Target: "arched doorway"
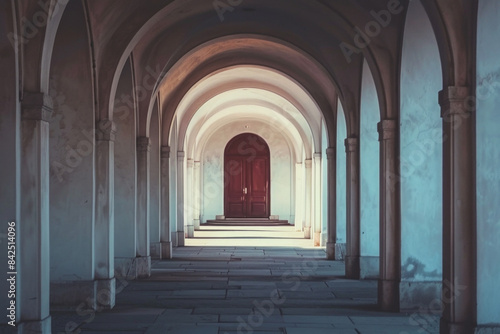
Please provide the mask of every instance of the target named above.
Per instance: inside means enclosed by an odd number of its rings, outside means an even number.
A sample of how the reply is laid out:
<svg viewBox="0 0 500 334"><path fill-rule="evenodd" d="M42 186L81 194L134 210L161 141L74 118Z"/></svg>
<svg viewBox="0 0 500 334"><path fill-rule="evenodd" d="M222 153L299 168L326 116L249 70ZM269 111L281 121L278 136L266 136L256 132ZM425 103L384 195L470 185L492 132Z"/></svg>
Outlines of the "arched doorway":
<svg viewBox="0 0 500 334"><path fill-rule="evenodd" d="M249 133L243 133L230 140L225 149L224 156L224 209L226 218L269 218L270 214L270 151L266 142L259 136Z"/></svg>

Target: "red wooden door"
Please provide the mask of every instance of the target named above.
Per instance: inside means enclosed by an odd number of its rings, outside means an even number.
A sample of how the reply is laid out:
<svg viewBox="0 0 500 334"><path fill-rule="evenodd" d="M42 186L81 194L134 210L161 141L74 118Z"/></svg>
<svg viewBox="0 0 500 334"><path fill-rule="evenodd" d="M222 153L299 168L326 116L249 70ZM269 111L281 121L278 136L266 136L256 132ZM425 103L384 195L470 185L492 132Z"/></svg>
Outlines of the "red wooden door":
<svg viewBox="0 0 500 334"><path fill-rule="evenodd" d="M244 133L233 138L226 147L224 158L224 176L225 216L229 218L268 218L270 214L270 153L269 148L265 141L260 137L256 135L248 133Z"/></svg>

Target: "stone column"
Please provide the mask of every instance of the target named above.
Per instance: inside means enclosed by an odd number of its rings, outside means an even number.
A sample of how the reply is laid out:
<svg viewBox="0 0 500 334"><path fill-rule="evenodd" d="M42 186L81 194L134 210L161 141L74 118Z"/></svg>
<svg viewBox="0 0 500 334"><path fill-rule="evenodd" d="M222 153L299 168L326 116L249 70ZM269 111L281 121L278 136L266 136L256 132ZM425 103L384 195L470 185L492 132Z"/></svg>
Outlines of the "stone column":
<svg viewBox="0 0 500 334"><path fill-rule="evenodd" d="M49 121L53 109L51 97L42 93L24 93L24 98L22 102L21 127L21 165L20 171L21 191L20 220L16 225L18 242L17 267L8 269L9 272L17 272L17 315L19 323L19 333L51 333L50 300L50 280L49 215ZM7 274L7 279L16 275Z"/></svg>
<svg viewBox="0 0 500 334"><path fill-rule="evenodd" d="M472 333L476 322L476 229L475 206L476 201L475 192L475 123L471 113L470 99L471 91L468 87L450 87L440 92L439 100L442 109L443 127L443 282L442 295L444 307L441 323L441 333Z"/></svg>
<svg viewBox="0 0 500 334"><path fill-rule="evenodd" d="M200 213L201 201L201 162L199 161L195 161L194 164L194 185L193 189L194 197L193 195L194 203L194 229L199 231L200 227L200 217L201 211Z"/></svg>
<svg viewBox="0 0 500 334"><path fill-rule="evenodd" d="M184 183L184 170L185 152L178 151L177 154L177 247L185 247L185 236L184 227L185 223L184 194L185 190Z"/></svg>
<svg viewBox="0 0 500 334"><path fill-rule="evenodd" d="M380 148L380 276L378 284L378 301L381 310L399 312L399 288L401 277L401 236L400 191L399 154L399 120L383 120L378 125Z"/></svg>
<svg viewBox="0 0 500 334"><path fill-rule="evenodd" d="M187 238L194 238L194 205L195 205L193 184L194 174L194 159L187 159L186 166L186 187L185 191L187 195L185 198L184 210L186 217L186 232Z"/></svg>
<svg viewBox="0 0 500 334"><path fill-rule="evenodd" d="M328 177L328 221L327 232L328 236L326 248L326 256L328 260L335 260L335 246L337 238L337 232L336 209L336 185L337 175L336 166L337 162L336 157L336 147L331 147L326 150L327 159Z"/></svg>
<svg viewBox="0 0 500 334"><path fill-rule="evenodd" d="M304 229L304 210L305 203L304 192L304 188L303 173L304 171L302 162L298 162L295 166L295 230L298 232L302 232Z"/></svg>
<svg viewBox="0 0 500 334"><path fill-rule="evenodd" d="M161 215L160 238L162 259L172 259L172 242L171 237L170 214L170 147L164 145L161 149L161 194L160 196L161 200L160 205Z"/></svg>
<svg viewBox="0 0 500 334"><path fill-rule="evenodd" d="M313 217L312 210L313 199L312 196L313 181L312 174L312 159L306 159L305 162L306 181L305 184L305 213L304 236L305 239L311 239L311 225Z"/></svg>
<svg viewBox="0 0 500 334"><path fill-rule="evenodd" d="M149 138L145 137L139 137L137 140L137 212L136 226L137 244L136 254L137 278L145 278L150 277L151 273L150 240L149 225L150 212L149 211L150 189L150 155L151 143Z"/></svg>
<svg viewBox="0 0 500 334"><path fill-rule="evenodd" d="M360 147L358 138L348 138L345 140L346 154L346 203L347 207L346 214L346 257L345 261L346 269L346 277L352 279L360 279Z"/></svg>
<svg viewBox="0 0 500 334"><path fill-rule="evenodd" d="M313 242L314 246L320 247L321 242L322 225L321 204L321 187L322 189L321 180L322 176L321 169L321 153L314 153L314 192L312 197L313 199L313 217L314 231Z"/></svg>
<svg viewBox="0 0 500 334"><path fill-rule="evenodd" d="M114 145L116 130L115 124L110 120L102 120L97 123L96 136L96 161L95 180L96 184L95 205L94 257L97 298L96 301L100 308L112 308L115 304L115 287L116 285L114 273Z"/></svg>

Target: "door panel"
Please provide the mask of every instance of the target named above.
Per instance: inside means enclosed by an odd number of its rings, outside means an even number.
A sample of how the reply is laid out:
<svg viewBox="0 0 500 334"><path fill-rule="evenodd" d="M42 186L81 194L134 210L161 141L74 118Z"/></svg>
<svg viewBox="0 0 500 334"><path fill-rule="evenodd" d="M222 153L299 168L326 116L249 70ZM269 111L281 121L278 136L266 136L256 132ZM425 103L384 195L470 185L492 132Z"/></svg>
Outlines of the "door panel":
<svg viewBox="0 0 500 334"><path fill-rule="evenodd" d="M245 186L245 165L242 158L240 157L229 156L226 164L225 165L225 179L226 191L225 189L226 197L226 216L231 217L245 217L245 210L246 212L243 190Z"/></svg>
<svg viewBox="0 0 500 334"><path fill-rule="evenodd" d="M237 136L230 141L226 147L225 152L224 164L225 198L225 216L229 218L267 218L270 214L270 159L269 148L263 139L258 136L248 133Z"/></svg>
<svg viewBox="0 0 500 334"><path fill-rule="evenodd" d="M247 197L248 209L247 213L250 217L261 218L268 217L267 210L267 203L268 173L268 161L266 157L258 157L248 163L249 171L247 175L248 184L250 184Z"/></svg>

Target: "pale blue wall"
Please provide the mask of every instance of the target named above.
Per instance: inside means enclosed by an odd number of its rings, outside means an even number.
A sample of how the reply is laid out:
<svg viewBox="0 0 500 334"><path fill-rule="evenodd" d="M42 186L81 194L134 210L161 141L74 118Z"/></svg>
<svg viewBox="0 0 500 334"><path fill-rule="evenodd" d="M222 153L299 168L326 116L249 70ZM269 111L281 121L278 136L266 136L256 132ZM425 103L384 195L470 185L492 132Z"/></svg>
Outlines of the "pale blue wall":
<svg viewBox="0 0 500 334"><path fill-rule="evenodd" d="M479 0L479 7L477 57L477 213L477 229L478 247L477 251L478 299L478 324L500 323L500 290L497 285L500 277L500 262L498 258L500 250L500 117L500 2L491 0Z"/></svg>
<svg viewBox="0 0 500 334"><path fill-rule="evenodd" d="M401 245L402 281L440 281L442 276L442 123L438 101L438 93L442 88L441 67L437 43L430 22L420 0L410 2L405 29L402 57L401 80L401 151Z"/></svg>
<svg viewBox="0 0 500 334"><path fill-rule="evenodd" d="M337 214L336 212L337 220L337 243L346 243L346 156L345 145L344 143L347 136L346 124L343 107L339 100L338 106L337 119L337 201Z"/></svg>
<svg viewBox="0 0 500 334"><path fill-rule="evenodd" d="M360 160L361 170L361 256L379 256L379 145L377 125L380 120L380 109L374 81L370 70L365 60L363 68L361 104Z"/></svg>

